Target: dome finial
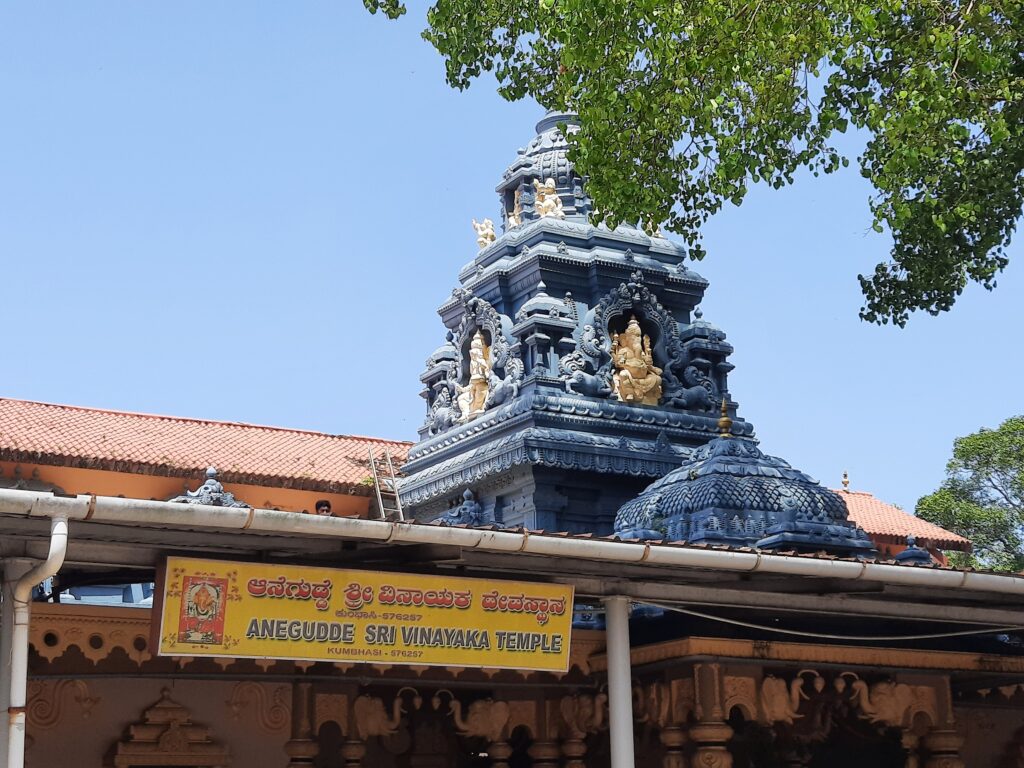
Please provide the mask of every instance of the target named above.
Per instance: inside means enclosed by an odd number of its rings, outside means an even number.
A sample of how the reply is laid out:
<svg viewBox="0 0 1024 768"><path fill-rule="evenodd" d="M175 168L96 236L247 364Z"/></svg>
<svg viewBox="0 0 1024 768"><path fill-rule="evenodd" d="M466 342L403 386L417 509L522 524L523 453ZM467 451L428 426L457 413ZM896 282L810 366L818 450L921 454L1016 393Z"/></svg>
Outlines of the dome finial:
<svg viewBox="0 0 1024 768"><path fill-rule="evenodd" d="M724 396L722 397L721 416L718 422L718 428L722 437L731 437L732 421L728 414L728 398Z"/></svg>
<svg viewBox="0 0 1024 768"><path fill-rule="evenodd" d="M845 469L843 472L842 479L843 490L849 493L849 486L850 482L848 473Z"/></svg>

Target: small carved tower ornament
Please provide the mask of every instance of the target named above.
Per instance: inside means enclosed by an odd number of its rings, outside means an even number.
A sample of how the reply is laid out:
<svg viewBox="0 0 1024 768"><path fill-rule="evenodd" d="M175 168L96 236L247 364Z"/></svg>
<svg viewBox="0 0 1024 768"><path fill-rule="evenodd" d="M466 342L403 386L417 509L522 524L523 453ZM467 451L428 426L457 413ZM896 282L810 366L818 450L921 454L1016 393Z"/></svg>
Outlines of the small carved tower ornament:
<svg viewBox="0 0 1024 768"><path fill-rule="evenodd" d="M209 506L236 507L248 508L249 504L236 499L233 494L225 489L218 479L218 472L215 467L211 466L206 470L206 481L194 491L185 490L184 494L169 499L170 502L179 503L197 504Z"/></svg>
<svg viewBox="0 0 1024 768"><path fill-rule="evenodd" d="M144 766L181 766L191 768L227 768L231 761L227 749L215 743L210 737L208 728L192 722L188 710L170 698L168 689L163 690L161 700L144 712L142 722L130 726L127 737L115 746L113 761L114 768L132 768Z"/></svg>
<svg viewBox="0 0 1024 768"><path fill-rule="evenodd" d="M614 391L619 400L634 404L657 405L662 397L662 369L654 366L650 337L642 332L640 325L634 315L622 333L614 333L612 337L612 358L615 371L613 377Z"/></svg>

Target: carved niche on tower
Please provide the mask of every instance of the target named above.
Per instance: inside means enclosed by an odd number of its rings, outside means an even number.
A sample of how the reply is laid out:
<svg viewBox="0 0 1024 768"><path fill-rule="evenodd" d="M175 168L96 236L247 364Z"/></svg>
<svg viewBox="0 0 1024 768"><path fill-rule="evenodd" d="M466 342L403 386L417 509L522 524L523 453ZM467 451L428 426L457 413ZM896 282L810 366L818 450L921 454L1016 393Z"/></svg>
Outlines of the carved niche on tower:
<svg viewBox="0 0 1024 768"><path fill-rule="evenodd" d="M438 434L456 425L468 422L517 396L525 372L518 345L510 341L512 324L509 318L497 312L491 304L463 289L457 289L452 293L463 303L463 312L459 325L451 334L450 344L455 357L446 368L444 377L433 386L429 396L427 426L430 434Z"/></svg>
<svg viewBox="0 0 1024 768"><path fill-rule="evenodd" d="M709 373L710 361L690 357L680 337L679 324L644 282L643 274L638 270L626 281L602 297L582 321L576 340L576 349L562 358L559 365L560 375L568 390L592 397L610 397L629 404L659 405L708 412L714 411L720 399L718 388Z"/></svg>
<svg viewBox="0 0 1024 768"><path fill-rule="evenodd" d="M611 356L614 369L613 377L613 390L620 401L636 404L658 405L662 396L662 369L654 365L650 336L642 332L639 321L632 315L622 333L612 332Z"/></svg>

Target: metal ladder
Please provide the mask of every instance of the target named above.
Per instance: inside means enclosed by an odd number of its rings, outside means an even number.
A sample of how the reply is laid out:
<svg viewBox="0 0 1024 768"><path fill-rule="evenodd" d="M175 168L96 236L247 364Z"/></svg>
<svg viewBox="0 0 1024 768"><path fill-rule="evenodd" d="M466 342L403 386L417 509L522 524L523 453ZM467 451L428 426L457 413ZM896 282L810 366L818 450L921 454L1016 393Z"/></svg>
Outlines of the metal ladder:
<svg viewBox="0 0 1024 768"><path fill-rule="evenodd" d="M396 476L391 455L389 449L385 447L383 459L379 458L374 455L372 446L368 446L368 455L378 507L379 519L405 521L400 498L398 493ZM385 500L389 501L389 505L385 505Z"/></svg>

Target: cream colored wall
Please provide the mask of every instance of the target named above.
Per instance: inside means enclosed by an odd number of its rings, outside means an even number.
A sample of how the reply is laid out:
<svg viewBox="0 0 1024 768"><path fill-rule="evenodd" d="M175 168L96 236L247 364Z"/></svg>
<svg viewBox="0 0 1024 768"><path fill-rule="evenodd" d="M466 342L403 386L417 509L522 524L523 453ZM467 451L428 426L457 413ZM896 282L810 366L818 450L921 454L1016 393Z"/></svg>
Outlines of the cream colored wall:
<svg viewBox="0 0 1024 768"><path fill-rule="evenodd" d="M236 682L127 678L103 680L90 677L87 681L88 696L99 698L87 716L83 718L83 707L75 701L75 694L67 692L59 699L60 717L52 726L45 728L33 724L31 699L28 735L33 742L26 754L26 768L99 768L107 764L104 756L125 735L128 726L141 721L144 711L160 700L162 688L167 687L173 700L189 709L194 723L209 727L211 739L229 749L232 766L283 766L289 761L282 749L290 731L287 724L279 730L268 730L261 726L255 702L243 707L237 720L233 719L229 701L235 688ZM264 684L269 692L273 687L269 681Z"/></svg>

